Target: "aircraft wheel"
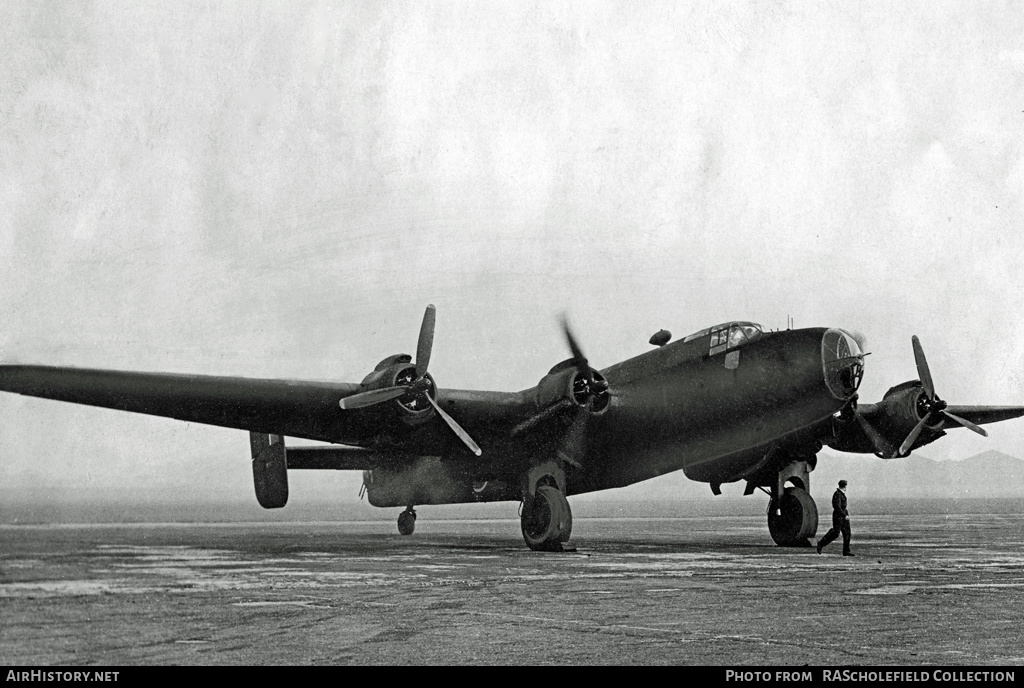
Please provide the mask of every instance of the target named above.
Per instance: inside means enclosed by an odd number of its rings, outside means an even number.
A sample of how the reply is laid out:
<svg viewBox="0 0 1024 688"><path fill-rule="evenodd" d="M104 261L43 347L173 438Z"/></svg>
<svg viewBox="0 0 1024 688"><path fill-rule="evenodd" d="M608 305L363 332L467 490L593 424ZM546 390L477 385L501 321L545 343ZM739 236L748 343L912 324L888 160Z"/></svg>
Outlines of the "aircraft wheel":
<svg viewBox="0 0 1024 688"><path fill-rule="evenodd" d="M810 546L810 539L816 534L818 523L818 513L814 500L804 489L792 486L786 488L778 506L780 513L776 513L776 505L772 503L768 517L768 526L772 538L779 546Z"/></svg>
<svg viewBox="0 0 1024 688"><path fill-rule="evenodd" d="M557 488L545 485L537 488L534 498L525 502L521 519L523 536L527 546L536 551L562 551L562 543L566 542L571 535L572 525L571 509L565 496Z"/></svg>
<svg viewBox="0 0 1024 688"><path fill-rule="evenodd" d="M408 509L400 514L398 518L398 530L401 535L412 535L415 529L416 515L415 510Z"/></svg>

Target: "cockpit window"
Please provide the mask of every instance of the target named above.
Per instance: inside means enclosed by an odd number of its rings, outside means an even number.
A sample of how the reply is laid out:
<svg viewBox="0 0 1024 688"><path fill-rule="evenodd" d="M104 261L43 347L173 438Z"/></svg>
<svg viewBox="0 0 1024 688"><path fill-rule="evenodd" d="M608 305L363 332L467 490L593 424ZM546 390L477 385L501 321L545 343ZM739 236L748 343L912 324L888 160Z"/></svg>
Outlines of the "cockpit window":
<svg viewBox="0 0 1024 688"><path fill-rule="evenodd" d="M736 347L743 343L747 339L746 334L743 329L737 326L734 326L730 329L728 347L732 348Z"/></svg>
<svg viewBox="0 0 1024 688"><path fill-rule="evenodd" d="M759 324L744 322L737 322L735 323L727 323L710 329L711 335L709 345L710 349L709 354L713 355L725 350L735 348L755 339L761 335L763 331Z"/></svg>
<svg viewBox="0 0 1024 688"><path fill-rule="evenodd" d="M757 338L763 333L763 329L759 324L747 322L732 322L701 330L685 337L682 341L688 342L705 337L710 334L710 354L712 355L728 349L732 349Z"/></svg>
<svg viewBox="0 0 1024 688"><path fill-rule="evenodd" d="M733 348L747 341L753 340L760 335L762 331L759 325L751 323L739 323L734 325L730 328L729 343L729 348Z"/></svg>
<svg viewBox="0 0 1024 688"><path fill-rule="evenodd" d="M712 331L710 347L713 349L726 345L728 341L728 327Z"/></svg>

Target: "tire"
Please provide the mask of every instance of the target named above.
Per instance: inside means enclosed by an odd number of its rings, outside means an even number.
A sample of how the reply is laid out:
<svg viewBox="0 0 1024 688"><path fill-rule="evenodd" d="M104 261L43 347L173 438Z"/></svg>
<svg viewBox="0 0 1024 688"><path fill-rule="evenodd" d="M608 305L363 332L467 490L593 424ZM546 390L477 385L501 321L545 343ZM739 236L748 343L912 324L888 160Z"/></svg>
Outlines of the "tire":
<svg viewBox="0 0 1024 688"><path fill-rule="evenodd" d="M556 488L545 485L537 488L535 496L524 505L521 521L524 540L531 549L537 551L561 551L561 545L571 537L572 523L571 511L565 496Z"/></svg>
<svg viewBox="0 0 1024 688"><path fill-rule="evenodd" d="M571 509L566 497L562 492L555 490L557 496L561 503L562 513L562 517L559 526L559 530L558 543L564 543L568 542L571 536L573 524Z"/></svg>
<svg viewBox="0 0 1024 688"><path fill-rule="evenodd" d="M768 516L768 526L772 538L779 546L800 547L810 546L809 539L816 534L818 523L818 512L814 501L804 489L792 486L786 488L778 506L781 513L777 514L773 503Z"/></svg>
<svg viewBox="0 0 1024 688"><path fill-rule="evenodd" d="M401 535L409 535L413 534L415 527L416 517L414 513L409 511L403 511L398 518L398 530Z"/></svg>

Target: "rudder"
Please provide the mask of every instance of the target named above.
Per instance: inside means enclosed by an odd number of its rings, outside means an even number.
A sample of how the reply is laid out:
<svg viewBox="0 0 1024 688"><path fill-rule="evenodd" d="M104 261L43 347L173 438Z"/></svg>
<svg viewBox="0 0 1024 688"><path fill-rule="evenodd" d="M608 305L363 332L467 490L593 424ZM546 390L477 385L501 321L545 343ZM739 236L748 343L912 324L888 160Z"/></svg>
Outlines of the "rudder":
<svg viewBox="0 0 1024 688"><path fill-rule="evenodd" d="M283 435L272 435L250 432L250 439L254 484L256 496L259 503L264 509L284 508L288 499L288 485L286 452Z"/></svg>

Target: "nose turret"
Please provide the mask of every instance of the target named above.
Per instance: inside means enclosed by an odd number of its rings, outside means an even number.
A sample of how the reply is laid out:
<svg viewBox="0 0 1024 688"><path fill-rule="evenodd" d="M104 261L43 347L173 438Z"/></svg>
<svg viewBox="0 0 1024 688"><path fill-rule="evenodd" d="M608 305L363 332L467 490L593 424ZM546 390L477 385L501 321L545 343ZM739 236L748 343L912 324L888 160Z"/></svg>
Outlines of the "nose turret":
<svg viewBox="0 0 1024 688"><path fill-rule="evenodd" d="M826 385L833 396L842 400L847 400L855 394L862 379L864 363L864 355L859 344L851 334L840 329L828 329L822 337L822 363Z"/></svg>

